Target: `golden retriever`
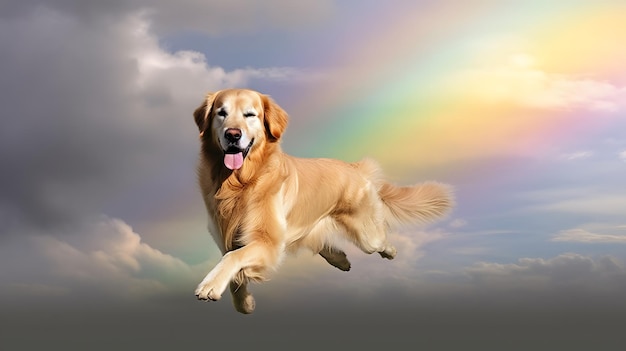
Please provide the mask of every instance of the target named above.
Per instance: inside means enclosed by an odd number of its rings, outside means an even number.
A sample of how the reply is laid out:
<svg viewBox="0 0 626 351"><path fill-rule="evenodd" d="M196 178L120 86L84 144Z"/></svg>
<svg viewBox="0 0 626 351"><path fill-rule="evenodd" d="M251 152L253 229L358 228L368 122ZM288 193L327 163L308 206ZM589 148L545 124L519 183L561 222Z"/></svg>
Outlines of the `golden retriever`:
<svg viewBox="0 0 626 351"><path fill-rule="evenodd" d="M198 169L199 183L209 217L209 230L224 256L198 286L194 294L201 300L219 300L229 284L235 308L241 313L251 313L255 307L255 302L247 287L248 281L263 281L267 273L277 267L286 252L294 252L301 248L306 248L320 254L328 263L344 271L350 270L350 264L344 252L335 247L338 238L346 239L368 254L377 252L384 258L393 259L397 251L387 240L387 233L393 226L404 223L429 221L444 215L452 206L453 200L447 186L432 182L406 187L395 186L382 179L377 163L367 159L353 164L331 159L305 159L293 157L282 152L280 141L288 123L288 114L268 96L251 90L241 89L229 89L208 94L193 114L200 133L201 149Z"/></svg>

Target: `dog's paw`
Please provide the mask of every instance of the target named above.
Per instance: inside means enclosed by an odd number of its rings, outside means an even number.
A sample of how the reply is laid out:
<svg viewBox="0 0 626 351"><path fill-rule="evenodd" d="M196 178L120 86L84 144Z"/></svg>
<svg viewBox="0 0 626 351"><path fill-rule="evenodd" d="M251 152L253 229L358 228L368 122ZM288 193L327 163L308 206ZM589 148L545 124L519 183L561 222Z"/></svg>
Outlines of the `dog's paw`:
<svg viewBox="0 0 626 351"><path fill-rule="evenodd" d="M221 294L210 282L204 283L204 282L199 285L195 291L196 297L200 300L209 300L216 301L221 298Z"/></svg>
<svg viewBox="0 0 626 351"><path fill-rule="evenodd" d="M337 268L343 271L349 271L351 267L351 264L347 258L347 255L343 251L336 249L330 250L323 250L319 253L328 263Z"/></svg>
<svg viewBox="0 0 626 351"><path fill-rule="evenodd" d="M351 267L351 263L346 259L345 260L340 262L336 262L336 264L334 264L335 267L343 271L350 271Z"/></svg>
<svg viewBox="0 0 626 351"><path fill-rule="evenodd" d="M332 265L339 269L343 271L350 271L351 267L351 263L350 262L347 258L346 254L342 252L340 252L332 261L332 262L329 261Z"/></svg>
<svg viewBox="0 0 626 351"><path fill-rule="evenodd" d="M247 294L247 295L240 299L236 298L233 301L235 309L239 312L245 314L249 314L253 312L255 308L256 303L254 298L251 294Z"/></svg>
<svg viewBox="0 0 626 351"><path fill-rule="evenodd" d="M378 253L382 256L381 257L391 260L394 259L397 253L397 252L396 248L390 245L383 249L385 250Z"/></svg>

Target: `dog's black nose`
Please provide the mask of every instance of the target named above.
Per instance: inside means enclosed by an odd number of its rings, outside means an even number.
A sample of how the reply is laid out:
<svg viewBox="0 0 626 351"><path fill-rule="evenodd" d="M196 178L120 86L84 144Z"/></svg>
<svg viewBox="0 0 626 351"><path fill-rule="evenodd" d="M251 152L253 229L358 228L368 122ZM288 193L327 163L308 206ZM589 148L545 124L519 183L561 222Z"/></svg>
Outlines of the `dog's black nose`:
<svg viewBox="0 0 626 351"><path fill-rule="evenodd" d="M226 140L232 143L234 143L238 141L241 137L241 130L236 128L228 128L225 132L225 136Z"/></svg>

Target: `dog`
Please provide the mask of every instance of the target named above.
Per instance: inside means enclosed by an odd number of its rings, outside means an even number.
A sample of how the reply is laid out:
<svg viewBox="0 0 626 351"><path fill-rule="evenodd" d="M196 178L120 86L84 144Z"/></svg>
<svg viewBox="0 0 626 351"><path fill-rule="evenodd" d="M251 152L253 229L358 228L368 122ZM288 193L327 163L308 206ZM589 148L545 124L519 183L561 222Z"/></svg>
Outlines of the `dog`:
<svg viewBox="0 0 626 351"><path fill-rule="evenodd" d="M248 289L249 281L264 281L268 273L276 269L284 255L305 248L321 256L330 264L343 271L348 271L351 265L344 252L336 246L347 239L367 254L376 253L387 259L394 259L397 250L387 240L387 232L400 224L426 222L443 216L453 207L453 200L449 186L435 182L427 182L408 187L396 186L384 180L378 165L371 159L350 163L332 159L307 159L293 157L283 152L279 143L288 123L289 115L268 95L245 89L227 89L207 94L201 105L193 113L200 135L201 144L198 171L199 184L209 217L208 229L223 255L217 264L200 283L194 293L199 300L218 300L229 286L235 309L243 314L251 313L255 308L255 301Z"/></svg>

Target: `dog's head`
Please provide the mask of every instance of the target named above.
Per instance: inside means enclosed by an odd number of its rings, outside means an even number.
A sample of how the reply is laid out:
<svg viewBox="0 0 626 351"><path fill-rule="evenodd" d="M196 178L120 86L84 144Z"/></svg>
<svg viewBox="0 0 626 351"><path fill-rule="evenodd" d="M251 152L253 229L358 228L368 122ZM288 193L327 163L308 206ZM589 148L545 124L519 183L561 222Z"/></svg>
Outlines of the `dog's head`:
<svg viewBox="0 0 626 351"><path fill-rule="evenodd" d="M203 102L194 112L195 121L199 129L201 137L205 147L217 148L223 152L224 166L231 170L236 170L242 167L244 161L248 155L264 148L267 143L277 143L288 124L288 117L285 111L273 101L270 97L251 90L243 89L229 89L207 94Z"/></svg>

